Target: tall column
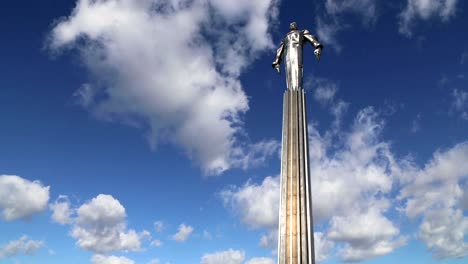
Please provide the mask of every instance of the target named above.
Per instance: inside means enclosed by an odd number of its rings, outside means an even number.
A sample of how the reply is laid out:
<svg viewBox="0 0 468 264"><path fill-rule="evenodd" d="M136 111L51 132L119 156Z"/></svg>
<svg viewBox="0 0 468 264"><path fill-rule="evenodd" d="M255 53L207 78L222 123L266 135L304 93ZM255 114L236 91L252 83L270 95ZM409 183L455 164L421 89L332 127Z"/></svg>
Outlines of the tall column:
<svg viewBox="0 0 468 264"><path fill-rule="evenodd" d="M282 148L280 200L279 223L278 264L315 264L313 229L311 186L309 174L308 140L306 110L305 103L305 95L303 89L295 90L287 89L284 94Z"/></svg>

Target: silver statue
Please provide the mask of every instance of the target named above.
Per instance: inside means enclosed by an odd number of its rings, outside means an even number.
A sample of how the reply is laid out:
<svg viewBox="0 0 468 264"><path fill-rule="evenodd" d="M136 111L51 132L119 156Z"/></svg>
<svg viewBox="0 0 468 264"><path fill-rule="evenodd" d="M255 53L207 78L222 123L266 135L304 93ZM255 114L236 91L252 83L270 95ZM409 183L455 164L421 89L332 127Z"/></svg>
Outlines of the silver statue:
<svg viewBox="0 0 468 264"><path fill-rule="evenodd" d="M302 89L303 65L302 49L306 41L310 42L315 48L314 53L318 61L320 59L322 48L323 50L323 45L319 43L316 37L311 34L308 30L299 30L295 21L290 24L290 31L281 42L276 54L276 58L272 64L273 69L274 68L280 73L280 64L283 56L283 52L286 51L285 58L285 67L287 82L287 89L296 90Z"/></svg>

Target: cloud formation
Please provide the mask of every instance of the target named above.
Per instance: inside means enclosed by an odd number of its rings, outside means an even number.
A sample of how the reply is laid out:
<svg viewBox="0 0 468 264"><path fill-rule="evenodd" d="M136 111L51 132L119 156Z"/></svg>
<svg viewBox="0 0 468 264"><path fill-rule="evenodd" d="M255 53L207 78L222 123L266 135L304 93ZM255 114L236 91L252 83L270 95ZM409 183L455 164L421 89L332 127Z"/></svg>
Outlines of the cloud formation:
<svg viewBox="0 0 468 264"><path fill-rule="evenodd" d="M101 194L80 206L77 210L77 215L71 231L71 236L78 240L76 243L81 248L97 253L106 253L119 250L136 251L140 250L141 244L140 237L144 236L145 232L141 235L132 229L127 229L125 221L126 216L125 209L118 201L110 195Z"/></svg>
<svg viewBox="0 0 468 264"><path fill-rule="evenodd" d="M71 208L71 206L67 196L63 195L60 195L53 203L49 205L49 208L52 212L52 220L57 223L64 225L66 224L70 224L72 221L72 217L73 211Z"/></svg>
<svg viewBox="0 0 468 264"><path fill-rule="evenodd" d="M262 227L273 228L277 227L278 218L279 194L278 196L279 184L279 177L273 177L269 176L264 179L262 183L258 185L252 182L248 181L245 185L241 187L223 190L220 194L226 206L230 208L240 217L242 222L251 228L257 228Z"/></svg>
<svg viewBox="0 0 468 264"><path fill-rule="evenodd" d="M3 246L0 246L0 259L6 258L22 254L30 255L34 255L40 248L44 246L44 241L36 240L31 240L26 236L25 235L23 236L17 240L11 241L7 244Z"/></svg>
<svg viewBox="0 0 468 264"><path fill-rule="evenodd" d="M351 26L347 16L351 14L359 19L364 27L373 27L379 18L379 10L385 8L391 9L388 4L384 5L384 1L372 0L325 0L322 8L318 8L316 16L317 34L322 42L332 47L339 53L342 48L338 40L338 34L343 31L348 30ZM399 10L398 19L398 32L408 37L411 37L417 21L441 20L443 22L447 22L456 15L458 0L406 0L406 6L401 10Z"/></svg>
<svg viewBox="0 0 468 264"><path fill-rule="evenodd" d="M182 224L179 227L178 232L172 236L172 239L178 242L183 242L188 239L188 238L192 233L194 230L194 228L188 225Z"/></svg>
<svg viewBox="0 0 468 264"><path fill-rule="evenodd" d="M245 252L238 250L229 249L229 250L212 253L203 255L201 259L201 264L217 264L221 263L230 264L241 264L243 261L245 257Z"/></svg>
<svg viewBox="0 0 468 264"><path fill-rule="evenodd" d="M200 165L207 175L218 174L234 166L245 167L251 164L245 160L251 148L239 144L239 134L242 130L242 116L248 109L248 100L239 81L239 76L244 68L263 50L273 48L268 26L277 16L277 0L240 1L210 0L179 0L175 1L149 0L138 1L126 0L113 0L103 1L79 0L71 15L62 19L53 27L48 44L52 51L71 49L78 50L82 61L92 77L89 83L84 84L75 94L78 101L96 117L103 120L139 127L146 131L147 137L153 148L160 142L174 144L182 148L188 156ZM257 145L252 148L258 155L269 155L270 144L265 144L266 150L259 150Z"/></svg>
<svg viewBox="0 0 468 264"><path fill-rule="evenodd" d="M35 214L42 212L46 209L49 198L49 186L43 186L41 182L37 181L30 181L19 176L13 175L0 175L0 210L2 218L7 221L11 221L21 219L29 219Z"/></svg>
<svg viewBox="0 0 468 264"><path fill-rule="evenodd" d="M416 20L420 20L439 19L446 22L456 14L456 9L458 0L434 0L430 1L426 0L408 0L405 9L400 13L400 17L399 32L409 37L411 37L413 33L412 29Z"/></svg>
<svg viewBox="0 0 468 264"><path fill-rule="evenodd" d="M245 262L245 264L275 264L275 261L273 259L269 258L262 257L260 258L255 258L248 260L250 261Z"/></svg>
<svg viewBox="0 0 468 264"><path fill-rule="evenodd" d="M406 200L403 209L406 215L410 218L422 217L423 220L419 228L419 238L424 242L435 258L460 258L468 255L468 244L465 239L468 234L468 217L464 216L464 210L468 209L466 207L468 172L468 166L465 161L468 160L468 142L462 142L447 150L435 152L431 161L427 163L423 169L413 169L413 173L405 173L402 179L404 183L398 198Z"/></svg>
<svg viewBox="0 0 468 264"><path fill-rule="evenodd" d="M108 256L97 254L92 257L91 262L93 264L132 264L136 263L132 260L128 258L121 256L122 257L112 256Z"/></svg>

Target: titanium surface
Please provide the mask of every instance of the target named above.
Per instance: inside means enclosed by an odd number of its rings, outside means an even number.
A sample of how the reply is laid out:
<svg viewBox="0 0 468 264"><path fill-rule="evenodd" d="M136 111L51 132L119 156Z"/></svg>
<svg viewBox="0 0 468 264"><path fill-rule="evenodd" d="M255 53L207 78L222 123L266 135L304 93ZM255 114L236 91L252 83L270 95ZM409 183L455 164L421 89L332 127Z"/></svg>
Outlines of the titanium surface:
<svg viewBox="0 0 468 264"><path fill-rule="evenodd" d="M276 57L272 65L279 73L279 67L284 56L285 64L286 80L288 89L297 90L302 89L303 69L303 54L302 56L303 47L307 42L311 43L315 48L314 53L318 60L320 59L321 53L323 46L308 30L298 30L296 22L292 22L290 25L290 30L281 42L276 54Z"/></svg>
<svg viewBox="0 0 468 264"><path fill-rule="evenodd" d="M303 90L294 90L288 89L284 94L283 125L280 200L279 225L278 264L315 264L314 250L311 187L309 169L307 122L305 102L305 95Z"/></svg>

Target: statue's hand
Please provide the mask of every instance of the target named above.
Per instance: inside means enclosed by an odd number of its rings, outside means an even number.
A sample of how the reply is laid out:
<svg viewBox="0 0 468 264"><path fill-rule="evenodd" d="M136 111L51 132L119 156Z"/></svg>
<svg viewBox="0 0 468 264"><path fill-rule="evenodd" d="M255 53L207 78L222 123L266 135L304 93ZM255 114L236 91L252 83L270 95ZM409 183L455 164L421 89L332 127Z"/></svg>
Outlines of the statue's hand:
<svg viewBox="0 0 468 264"><path fill-rule="evenodd" d="M321 52L321 48L318 48L314 50L314 55L316 56L317 60L320 60Z"/></svg>
<svg viewBox="0 0 468 264"><path fill-rule="evenodd" d="M273 69L274 67L279 74L280 72L280 65L274 62L272 64Z"/></svg>

